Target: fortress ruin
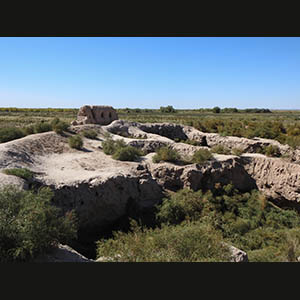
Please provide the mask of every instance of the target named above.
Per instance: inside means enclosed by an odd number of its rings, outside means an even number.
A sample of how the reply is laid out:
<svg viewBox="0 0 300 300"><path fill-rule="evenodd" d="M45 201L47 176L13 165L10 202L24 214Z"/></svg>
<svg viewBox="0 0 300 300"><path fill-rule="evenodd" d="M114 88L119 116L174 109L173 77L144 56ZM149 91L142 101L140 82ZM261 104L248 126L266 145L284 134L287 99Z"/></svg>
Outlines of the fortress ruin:
<svg viewBox="0 0 300 300"><path fill-rule="evenodd" d="M79 109L79 111L77 115L77 119L70 124L75 125L94 124L107 125L111 123L113 121L118 119L118 116L116 111L113 107L109 106L93 106L85 105Z"/></svg>

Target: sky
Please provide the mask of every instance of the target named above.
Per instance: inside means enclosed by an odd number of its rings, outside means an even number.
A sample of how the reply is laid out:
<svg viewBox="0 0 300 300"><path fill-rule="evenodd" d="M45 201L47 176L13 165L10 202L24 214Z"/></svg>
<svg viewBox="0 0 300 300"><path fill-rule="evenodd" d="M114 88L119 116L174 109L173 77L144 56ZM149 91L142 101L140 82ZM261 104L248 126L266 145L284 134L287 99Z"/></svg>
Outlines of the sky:
<svg viewBox="0 0 300 300"><path fill-rule="evenodd" d="M178 109L193 109L219 107L287 109L300 109L300 37L0 37L0 107L57 108L78 108L84 105L110 105L116 108L155 108L170 105Z"/></svg>

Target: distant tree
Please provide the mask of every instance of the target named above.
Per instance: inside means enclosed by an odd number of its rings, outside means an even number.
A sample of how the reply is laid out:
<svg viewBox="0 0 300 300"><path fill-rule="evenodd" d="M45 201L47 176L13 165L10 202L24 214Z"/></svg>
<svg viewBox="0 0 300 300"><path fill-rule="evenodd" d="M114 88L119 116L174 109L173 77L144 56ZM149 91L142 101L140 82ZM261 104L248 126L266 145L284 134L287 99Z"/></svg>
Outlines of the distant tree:
<svg viewBox="0 0 300 300"><path fill-rule="evenodd" d="M170 106L170 105L165 107L161 106L160 109L160 111L164 113L174 113L177 111L172 107L174 106Z"/></svg>
<svg viewBox="0 0 300 300"><path fill-rule="evenodd" d="M217 106L213 108L213 113L220 113L221 111L220 107Z"/></svg>

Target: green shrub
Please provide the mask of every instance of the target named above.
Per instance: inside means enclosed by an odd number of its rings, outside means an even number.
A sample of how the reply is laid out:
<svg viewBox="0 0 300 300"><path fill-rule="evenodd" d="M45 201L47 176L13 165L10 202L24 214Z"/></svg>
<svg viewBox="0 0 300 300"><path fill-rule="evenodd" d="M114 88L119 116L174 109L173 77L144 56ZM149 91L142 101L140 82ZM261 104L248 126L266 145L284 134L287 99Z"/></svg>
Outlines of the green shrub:
<svg viewBox="0 0 300 300"><path fill-rule="evenodd" d="M26 135L24 131L19 128L9 127L7 128L0 128L0 142L2 143L6 142L20 138L24 137Z"/></svg>
<svg viewBox="0 0 300 300"><path fill-rule="evenodd" d="M212 109L213 113L220 113L221 111L220 107L217 106Z"/></svg>
<svg viewBox="0 0 300 300"><path fill-rule="evenodd" d="M87 130L82 131L82 135L87 138L92 139L96 139L98 134L97 133L95 130L91 129Z"/></svg>
<svg viewBox="0 0 300 300"><path fill-rule="evenodd" d="M195 146L201 146L202 144L200 141L188 139L186 140L180 140L180 142L188 144Z"/></svg>
<svg viewBox="0 0 300 300"><path fill-rule="evenodd" d="M34 125L34 132L37 133L41 133L45 132L52 131L52 127L50 123L46 122L40 122Z"/></svg>
<svg viewBox="0 0 300 300"><path fill-rule="evenodd" d="M72 148L78 149L78 150L82 148L83 144L82 138L78 135L75 135L68 138L69 147L70 146Z"/></svg>
<svg viewBox="0 0 300 300"><path fill-rule="evenodd" d="M4 173L8 175L13 175L24 179L29 181L33 179L34 175L34 173L28 169L26 168L13 168L11 169L4 169L3 172Z"/></svg>
<svg viewBox="0 0 300 300"><path fill-rule="evenodd" d="M131 232L127 233L121 232L115 232L113 238L106 240L103 239L97 242L97 257L108 257L107 261L124 262L215 262L230 261L230 252L227 246L222 243L222 237L220 233L215 230L212 226L194 222L190 222L175 226L164 226L154 229L146 229L139 227L134 221L131 228Z"/></svg>
<svg viewBox="0 0 300 300"><path fill-rule="evenodd" d="M158 163L161 161L173 162L177 162L181 160L180 154L174 149L169 148L171 147L166 146L164 147L162 147L156 150L156 154L154 155L152 159L154 163Z"/></svg>
<svg viewBox="0 0 300 300"><path fill-rule="evenodd" d="M60 210L51 204L51 198L54 196L50 189L46 188L41 189L37 192L19 190L14 186L7 186L0 190L0 262L22 262L27 261L48 250L53 245L59 243L66 243L77 237L77 228L75 216L73 211L62 217Z"/></svg>
<svg viewBox="0 0 300 300"><path fill-rule="evenodd" d="M112 155L116 150L116 145L115 141L110 138L107 138L106 140L102 142L102 148L104 153L108 155Z"/></svg>
<svg viewBox="0 0 300 300"><path fill-rule="evenodd" d="M117 160L126 161L134 161L142 155L144 154L138 149L134 147L130 146L126 146L124 147L117 147L116 151L113 153L112 158Z"/></svg>
<svg viewBox="0 0 300 300"><path fill-rule="evenodd" d="M199 149L193 154L191 162L201 164L213 158L213 156L209 150L205 149Z"/></svg>
<svg viewBox="0 0 300 300"><path fill-rule="evenodd" d="M201 190L194 192L189 189L183 189L173 194L172 194L170 198L164 198L162 203L157 206L158 211L156 217L159 223L176 224L180 223L186 219L194 220L198 219L201 213L203 206L203 195Z"/></svg>
<svg viewBox="0 0 300 300"><path fill-rule="evenodd" d="M59 134L62 134L63 132L68 130L69 126L70 125L63 121L62 121L58 118L54 118L51 122L51 124L52 130Z"/></svg>
<svg viewBox="0 0 300 300"><path fill-rule="evenodd" d="M281 155L281 153L279 147L275 145L270 145L263 148L263 153L268 156L273 157L280 157Z"/></svg>
<svg viewBox="0 0 300 300"><path fill-rule="evenodd" d="M127 146L124 141L125 140L117 140L115 141L110 138L108 138L108 139L102 142L102 148L105 154L110 155L112 155L112 158L117 160L126 161L133 161L137 159L139 157L143 155L142 151L136 148L131 146Z"/></svg>
<svg viewBox="0 0 300 300"><path fill-rule="evenodd" d="M224 154L226 155L230 154L230 149L227 148L222 145L217 145L211 148L211 150L212 153Z"/></svg>
<svg viewBox="0 0 300 300"><path fill-rule="evenodd" d="M232 154L238 156L239 156L244 153L244 150L241 148L233 148L231 151Z"/></svg>
<svg viewBox="0 0 300 300"><path fill-rule="evenodd" d="M23 129L26 135L34 134L34 127L35 126L31 125L29 126L28 126Z"/></svg>

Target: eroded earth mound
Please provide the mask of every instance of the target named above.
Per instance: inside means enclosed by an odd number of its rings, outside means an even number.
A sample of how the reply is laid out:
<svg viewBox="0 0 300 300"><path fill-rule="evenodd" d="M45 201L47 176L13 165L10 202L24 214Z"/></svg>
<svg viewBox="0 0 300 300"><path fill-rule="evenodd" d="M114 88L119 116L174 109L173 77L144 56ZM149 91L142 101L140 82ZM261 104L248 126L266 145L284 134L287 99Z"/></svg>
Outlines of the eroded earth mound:
<svg viewBox="0 0 300 300"><path fill-rule="evenodd" d="M275 141L257 138L253 139L240 138L200 132L192 127L175 124L162 123L158 124L143 124L120 120L116 120L107 126L95 124L71 126L71 132L78 133L86 129L94 129L97 133L97 139L83 138L84 145L82 150L71 149L66 138L72 133L61 135L51 132L30 135L20 139L0 144L0 171L5 169L18 167L27 168L34 172L36 181L41 185L50 187L55 193L54 203L66 211L74 209L78 215L81 228L88 231L111 224L125 215L131 210L142 211L150 209L161 201L167 190L175 191L186 187L196 190L201 189L205 190L213 188L216 183L226 184L231 183L238 189L242 191L248 191L252 189L258 189L278 205L295 207L300 211L300 151L281 144ZM182 155L188 157L201 148L208 149L217 145L223 145L230 149L239 148L245 152L239 156L215 154L213 159L201 164L191 164L183 165L165 162L155 163L151 160L155 150L167 145L176 150ZM123 139L126 144L142 149L145 154L138 162L118 161L103 152L101 144L103 140L107 139L108 135L114 140ZM26 180L0 172L0 185L15 184L24 189L28 188ZM275 144L285 158L275 158L256 153L256 149ZM197 146L179 142L187 139L197 141Z"/></svg>

